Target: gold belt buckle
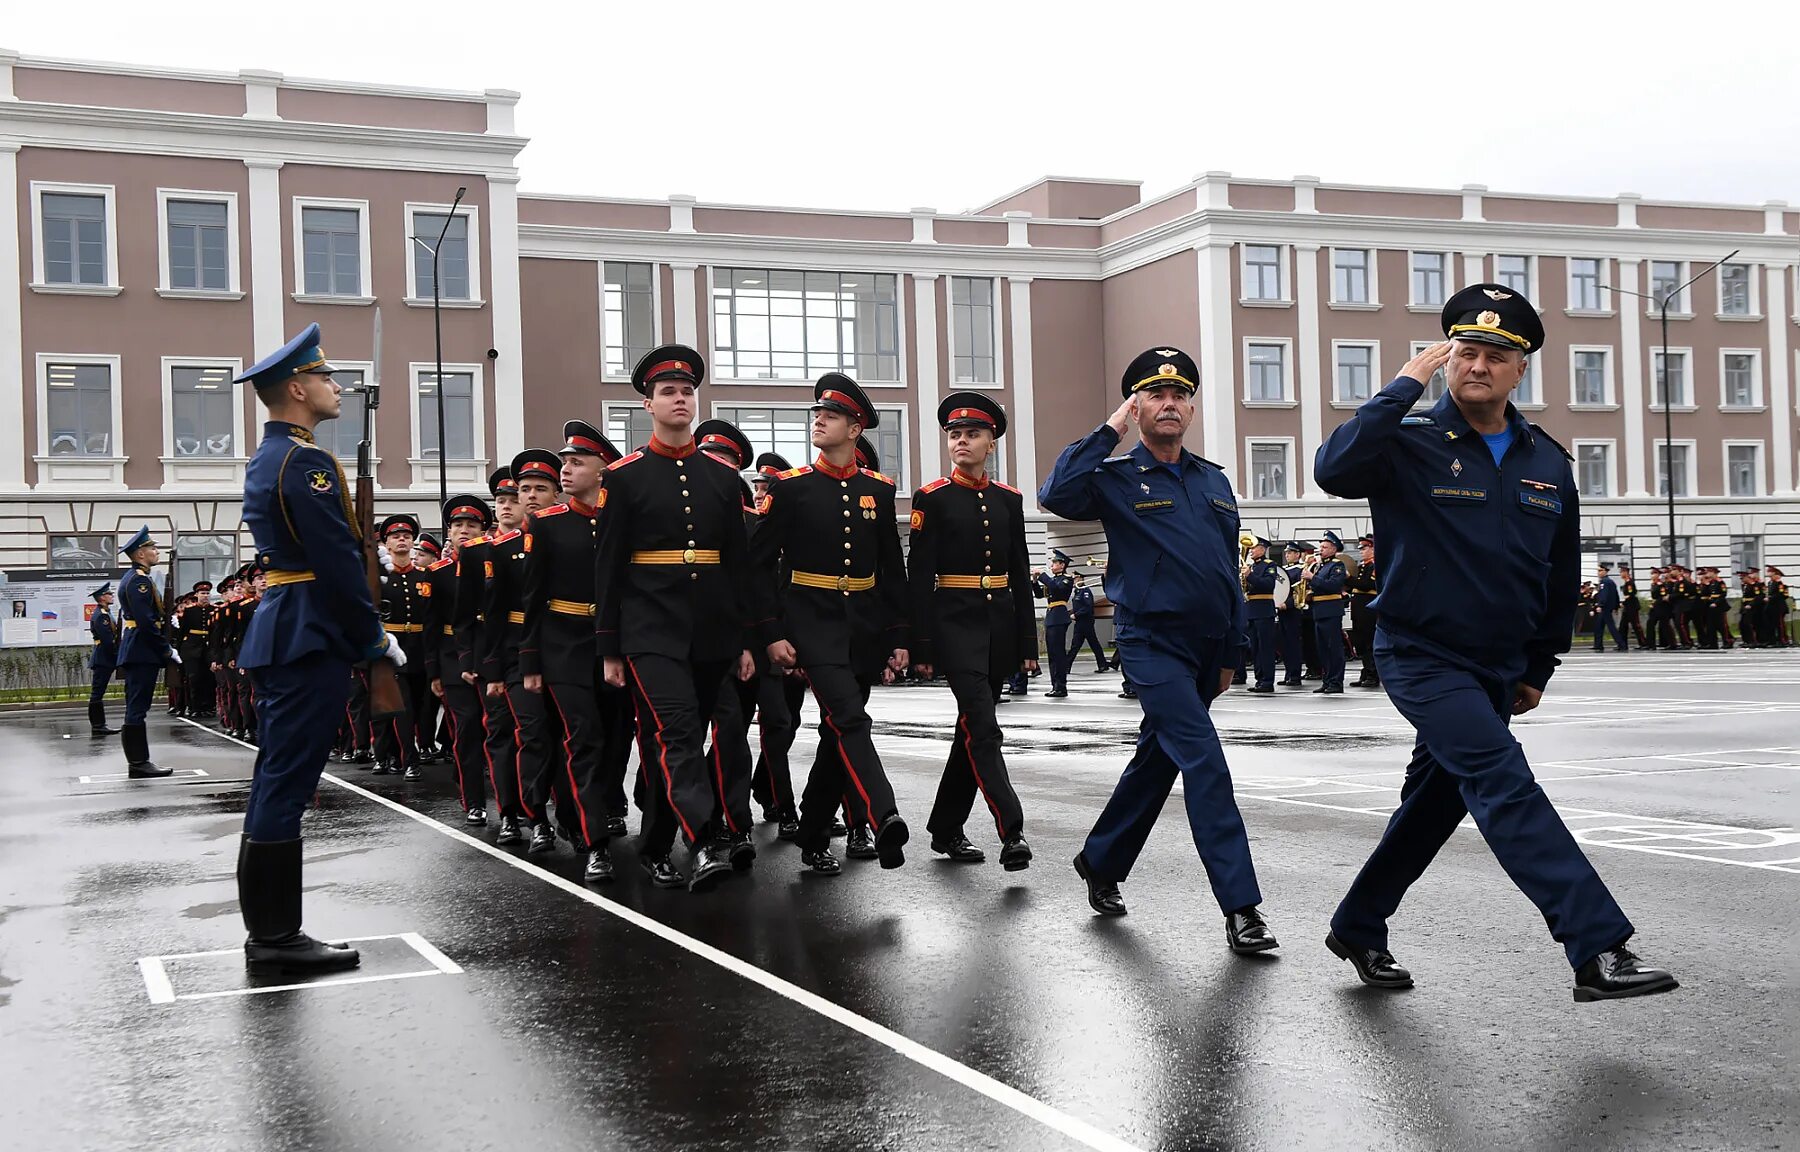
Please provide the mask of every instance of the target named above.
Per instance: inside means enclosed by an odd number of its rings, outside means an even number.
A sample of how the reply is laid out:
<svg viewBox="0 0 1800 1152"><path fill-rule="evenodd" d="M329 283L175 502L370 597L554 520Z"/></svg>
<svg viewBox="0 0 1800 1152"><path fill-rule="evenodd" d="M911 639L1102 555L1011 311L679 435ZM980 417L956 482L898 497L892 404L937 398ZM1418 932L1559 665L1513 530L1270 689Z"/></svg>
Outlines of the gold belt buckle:
<svg viewBox="0 0 1800 1152"><path fill-rule="evenodd" d="M694 548L687 548L681 554L682 563L690 565L695 562L696 554Z"/></svg>
<svg viewBox="0 0 1800 1152"><path fill-rule="evenodd" d="M992 577L988 575L983 575L980 579L980 587L984 590L990 590L995 586L991 583Z"/></svg>
<svg viewBox="0 0 1800 1152"><path fill-rule="evenodd" d="M837 590L843 593L847 593L850 589L851 585L850 583L851 579L849 576L839 576L836 582Z"/></svg>

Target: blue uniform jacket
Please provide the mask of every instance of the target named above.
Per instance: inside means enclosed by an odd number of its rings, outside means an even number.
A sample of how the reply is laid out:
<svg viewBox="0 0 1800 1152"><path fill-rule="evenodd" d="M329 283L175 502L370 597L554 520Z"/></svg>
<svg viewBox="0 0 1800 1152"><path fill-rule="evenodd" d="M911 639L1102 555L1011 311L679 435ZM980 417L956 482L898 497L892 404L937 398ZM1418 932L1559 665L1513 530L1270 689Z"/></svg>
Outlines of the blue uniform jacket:
<svg viewBox="0 0 1800 1152"><path fill-rule="evenodd" d="M118 594L122 633L115 659L116 668L131 665L162 665L169 662L170 647L164 631L165 622L160 594L148 572L135 567L120 578Z"/></svg>
<svg viewBox="0 0 1800 1152"><path fill-rule="evenodd" d="M1033 582L1033 589L1036 596L1047 600L1046 625L1066 624L1069 613L1068 604L1073 588L1073 578L1067 575L1057 576L1046 572L1038 575Z"/></svg>
<svg viewBox="0 0 1800 1152"><path fill-rule="evenodd" d="M367 585L360 533L353 525L353 506L342 469L333 455L317 445L308 429L276 420L265 424L264 437L246 470L243 518L255 541L259 563L273 574L266 592L243 635L236 660L242 670L285 664L321 652L353 663L381 654L386 639ZM313 580L281 582L281 572L312 572Z"/></svg>
<svg viewBox="0 0 1800 1152"><path fill-rule="evenodd" d="M116 624L109 610L97 605L89 622L91 635L94 641L94 647L90 655L89 666L91 670L113 670L117 664L118 637Z"/></svg>
<svg viewBox="0 0 1800 1152"><path fill-rule="evenodd" d="M1104 585L1121 621L1151 617L1176 618L1172 623L1189 635L1210 639L1242 636L1245 606L1239 578L1240 514L1229 482L1220 467L1184 450L1179 461L1168 464L1157 461L1142 442L1125 455L1110 456L1120 436L1105 423L1063 451L1038 494L1041 505L1066 519L1101 520L1107 535L1109 555Z"/></svg>
<svg viewBox="0 0 1800 1152"><path fill-rule="evenodd" d="M1499 466L1447 394L1425 415L1409 415L1425 385L1399 376L1329 435L1315 457L1315 476L1327 491L1346 498L1368 498L1375 522L1377 566L1385 581L1373 604L1385 632L1426 641L1506 679L1516 679L1542 690L1570 643L1579 590L1579 508L1567 451L1508 406L1514 440Z"/></svg>
<svg viewBox="0 0 1800 1152"><path fill-rule="evenodd" d="M1246 620L1273 619L1276 611L1274 597L1279 567L1266 559L1252 561L1243 579L1246 599Z"/></svg>
<svg viewBox="0 0 1800 1152"><path fill-rule="evenodd" d="M1344 615L1346 602L1342 597L1348 581L1348 572L1342 560L1335 558L1321 562L1308 585L1313 616L1315 620ZM1337 596L1339 599L1320 599L1327 596Z"/></svg>
<svg viewBox="0 0 1800 1152"><path fill-rule="evenodd" d="M1610 578L1604 578L1599 583L1597 594L1597 607L1600 612L1609 613L1618 609L1621 604L1621 596L1617 584Z"/></svg>
<svg viewBox="0 0 1800 1152"><path fill-rule="evenodd" d="M1092 590L1085 586L1080 586L1073 589L1071 593L1071 611L1073 616L1077 618L1092 618L1094 614L1094 599Z"/></svg>

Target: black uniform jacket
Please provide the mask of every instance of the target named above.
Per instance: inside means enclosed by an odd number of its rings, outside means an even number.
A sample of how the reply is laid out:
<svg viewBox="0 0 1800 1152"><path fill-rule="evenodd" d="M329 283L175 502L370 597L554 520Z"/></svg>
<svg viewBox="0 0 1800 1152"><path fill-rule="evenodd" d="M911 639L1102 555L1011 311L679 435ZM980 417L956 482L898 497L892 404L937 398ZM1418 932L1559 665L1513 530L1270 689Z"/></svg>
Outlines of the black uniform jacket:
<svg viewBox="0 0 1800 1152"><path fill-rule="evenodd" d="M424 672L425 640L427 598L418 590L425 577L425 568L417 562L404 569L394 568L383 572L381 576L382 593L377 605L385 631L394 636L407 658L408 663L403 672Z"/></svg>
<svg viewBox="0 0 1800 1152"><path fill-rule="evenodd" d="M474 654L477 672L485 683L513 683L522 677L519 655L524 635L524 566L523 529L514 529L497 533L489 540L483 565L486 588L481 603L482 626L478 635Z"/></svg>
<svg viewBox="0 0 1800 1152"><path fill-rule="evenodd" d="M456 559L443 558L428 566L418 585L418 590L426 599L426 628L423 641L426 671L430 678L450 681L459 679L453 620L455 611L457 590L455 570Z"/></svg>
<svg viewBox="0 0 1800 1152"><path fill-rule="evenodd" d="M477 658L486 621L484 613L491 562L491 543L488 536L482 535L466 541L458 551L455 563L455 607L447 616L453 632L454 668L446 667L446 674L460 677L462 673L478 673ZM504 617L497 626L504 628Z"/></svg>
<svg viewBox="0 0 1800 1152"><path fill-rule="evenodd" d="M522 675L540 674L552 684L588 688L595 686L595 558L599 528L599 510L570 502L549 507L527 517L522 540L524 623L518 663Z"/></svg>
<svg viewBox="0 0 1800 1152"><path fill-rule="evenodd" d="M1022 495L1017 489L986 479L978 485L957 474L926 484L913 495L908 563L911 607L911 660L943 668L1006 677L1017 673L1021 661L1037 657L1037 635Z"/></svg>

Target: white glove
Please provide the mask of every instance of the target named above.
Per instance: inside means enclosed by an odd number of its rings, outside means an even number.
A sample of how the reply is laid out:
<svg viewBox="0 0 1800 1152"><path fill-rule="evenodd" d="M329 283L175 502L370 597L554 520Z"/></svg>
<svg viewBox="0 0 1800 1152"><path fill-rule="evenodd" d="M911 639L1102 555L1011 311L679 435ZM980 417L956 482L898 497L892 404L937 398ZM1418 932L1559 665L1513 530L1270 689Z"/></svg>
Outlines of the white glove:
<svg viewBox="0 0 1800 1152"><path fill-rule="evenodd" d="M385 654L386 658L392 661L396 668L403 668L407 662L407 656L392 634L387 634Z"/></svg>
<svg viewBox="0 0 1800 1152"><path fill-rule="evenodd" d="M170 660L177 665L182 665L182 660L177 650L171 648L169 654Z"/></svg>

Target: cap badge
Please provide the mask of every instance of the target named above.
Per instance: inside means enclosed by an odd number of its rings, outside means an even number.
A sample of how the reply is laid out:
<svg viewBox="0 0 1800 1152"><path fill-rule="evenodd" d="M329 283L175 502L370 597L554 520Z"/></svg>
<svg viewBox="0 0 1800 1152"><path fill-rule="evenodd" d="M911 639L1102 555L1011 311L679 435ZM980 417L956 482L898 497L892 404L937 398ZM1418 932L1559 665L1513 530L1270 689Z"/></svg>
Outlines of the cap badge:
<svg viewBox="0 0 1800 1152"><path fill-rule="evenodd" d="M1478 317L1478 323L1484 327L1498 327L1501 319L1498 313L1490 310L1481 312Z"/></svg>
<svg viewBox="0 0 1800 1152"><path fill-rule="evenodd" d="M1165 362L1159 366L1158 373L1158 377L1171 377L1179 375L1178 370L1174 364Z"/></svg>
<svg viewBox="0 0 1800 1152"><path fill-rule="evenodd" d="M1496 301L1506 300L1512 298L1512 294L1498 289L1482 289L1487 296Z"/></svg>
<svg viewBox="0 0 1800 1152"><path fill-rule="evenodd" d="M1177 354L1175 350L1169 349L1157 349L1155 355L1166 357L1171 357Z"/></svg>
<svg viewBox="0 0 1800 1152"><path fill-rule="evenodd" d="M1463 469L1460 459L1453 459L1450 470L1454 476L1459 477Z"/></svg>

